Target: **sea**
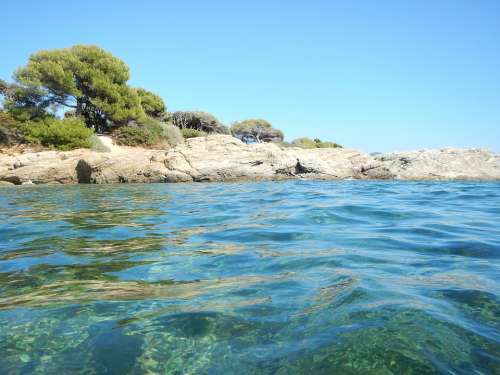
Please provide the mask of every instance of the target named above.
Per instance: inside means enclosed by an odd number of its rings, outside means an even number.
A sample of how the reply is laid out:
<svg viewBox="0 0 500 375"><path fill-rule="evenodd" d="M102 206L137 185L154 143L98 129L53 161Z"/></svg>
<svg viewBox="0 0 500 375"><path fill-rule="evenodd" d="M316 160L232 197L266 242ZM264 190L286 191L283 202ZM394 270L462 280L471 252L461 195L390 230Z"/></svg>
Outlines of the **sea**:
<svg viewBox="0 0 500 375"><path fill-rule="evenodd" d="M351 374L500 374L500 183L488 182L356 181L292 181L280 182L24 186L0 187L0 374Z"/></svg>

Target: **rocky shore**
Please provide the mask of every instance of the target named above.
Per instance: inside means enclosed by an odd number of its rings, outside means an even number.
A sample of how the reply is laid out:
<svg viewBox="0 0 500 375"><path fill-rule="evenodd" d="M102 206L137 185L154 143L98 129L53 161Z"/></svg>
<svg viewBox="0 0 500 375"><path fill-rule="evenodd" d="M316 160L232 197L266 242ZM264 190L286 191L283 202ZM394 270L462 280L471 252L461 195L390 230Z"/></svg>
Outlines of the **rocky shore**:
<svg viewBox="0 0 500 375"><path fill-rule="evenodd" d="M231 181L254 180L278 180L295 178L310 179L380 179L411 180L500 180L500 155L484 150L445 149L383 154L373 156L359 151L339 148L323 149L304 149L292 147L281 147L274 143L245 144L232 136L215 135L189 139L186 143L167 150L155 150L126 147L114 147L108 153L82 149L66 152L48 151L13 154L0 153L0 185L32 183L36 184L117 183Z"/></svg>

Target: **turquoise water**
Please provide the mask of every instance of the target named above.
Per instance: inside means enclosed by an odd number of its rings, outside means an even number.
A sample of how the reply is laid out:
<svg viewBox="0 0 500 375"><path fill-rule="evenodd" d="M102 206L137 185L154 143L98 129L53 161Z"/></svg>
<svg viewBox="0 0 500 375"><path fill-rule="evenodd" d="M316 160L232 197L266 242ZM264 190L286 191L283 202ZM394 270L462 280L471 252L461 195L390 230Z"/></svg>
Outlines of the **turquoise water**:
<svg viewBox="0 0 500 375"><path fill-rule="evenodd" d="M500 374L500 183L373 182L365 181L331 182L290 181L266 183L114 185L110 186L26 186L0 189L0 374Z"/></svg>

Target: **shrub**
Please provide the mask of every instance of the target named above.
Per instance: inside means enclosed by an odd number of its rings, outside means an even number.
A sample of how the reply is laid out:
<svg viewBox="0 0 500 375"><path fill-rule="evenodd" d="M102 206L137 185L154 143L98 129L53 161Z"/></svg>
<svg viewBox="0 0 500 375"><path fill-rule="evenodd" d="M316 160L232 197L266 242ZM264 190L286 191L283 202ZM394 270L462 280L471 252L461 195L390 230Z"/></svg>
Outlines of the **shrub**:
<svg viewBox="0 0 500 375"><path fill-rule="evenodd" d="M202 132L208 133L225 134L230 134L229 129L225 126L214 116L208 113L204 112L187 112L179 111L173 113L171 119L173 124L181 129L193 129L198 130Z"/></svg>
<svg viewBox="0 0 500 375"><path fill-rule="evenodd" d="M321 143L317 143L317 147L320 148L343 148L343 146L334 142L324 141L319 142Z"/></svg>
<svg viewBox="0 0 500 375"><path fill-rule="evenodd" d="M30 121L25 123L22 127L25 138L28 142L42 145L46 147L65 151L78 148L91 148L90 136L94 133L91 129L87 128L83 120L76 117L61 120L56 118L48 118L41 121Z"/></svg>
<svg viewBox="0 0 500 375"><path fill-rule="evenodd" d="M169 123L160 123L160 125L162 129L161 134L161 138L167 142L170 146L174 147L178 144L184 142L184 138L182 133L180 129L177 127Z"/></svg>
<svg viewBox="0 0 500 375"><path fill-rule="evenodd" d="M312 140L309 138L305 137L303 138L299 138L292 141L292 144L298 147L306 149L311 149L316 148L316 143Z"/></svg>
<svg viewBox="0 0 500 375"><path fill-rule="evenodd" d="M158 142L158 135L151 131L148 127L142 126L122 126L114 131L112 134L117 144L121 145L134 146L145 145L150 146Z"/></svg>
<svg viewBox="0 0 500 375"><path fill-rule="evenodd" d="M249 119L240 122L234 123L231 128L231 133L234 137L238 138L243 141L253 140L257 142L276 142L278 143L283 141L284 137L283 133L278 129L273 128L271 124L267 121L262 119Z"/></svg>
<svg viewBox="0 0 500 375"><path fill-rule="evenodd" d="M200 137L205 135L205 133L201 131L196 129L184 128L185 129L181 129L182 135L184 138L185 139L191 138Z"/></svg>
<svg viewBox="0 0 500 375"><path fill-rule="evenodd" d="M117 129L113 132L113 136L118 144L132 146L148 146L169 144L170 146L174 146L179 143L183 142L183 138L179 129L170 124L161 122L152 118L147 118L141 123L130 122L127 126L123 126Z"/></svg>
<svg viewBox="0 0 500 375"><path fill-rule="evenodd" d="M342 148L342 146L334 142L322 141L320 139L316 138L313 140L309 139L311 138L303 137L304 138L299 138L294 140L292 143L294 146L306 149L323 148Z"/></svg>
<svg viewBox="0 0 500 375"><path fill-rule="evenodd" d="M0 111L0 145L4 145L9 146L19 143L23 140L21 129L21 123L13 118L10 114Z"/></svg>

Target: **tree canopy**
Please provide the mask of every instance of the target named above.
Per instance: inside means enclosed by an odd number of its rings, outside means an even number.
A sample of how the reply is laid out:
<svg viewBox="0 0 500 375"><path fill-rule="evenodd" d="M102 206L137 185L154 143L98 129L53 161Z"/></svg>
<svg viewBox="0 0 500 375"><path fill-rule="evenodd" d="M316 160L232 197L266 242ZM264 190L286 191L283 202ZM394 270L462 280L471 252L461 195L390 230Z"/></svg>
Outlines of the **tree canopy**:
<svg viewBox="0 0 500 375"><path fill-rule="evenodd" d="M123 61L95 45L76 45L68 48L38 51L30 56L26 65L16 70L13 84L0 79L1 118L0 125L0 141L6 144L18 141L31 143L35 141L41 145L65 149L88 144L86 137L94 131L111 133L122 144L155 146L163 143L176 144L186 138L208 134L230 134L246 142L283 142L284 136L282 131L273 127L271 123L263 119L249 119L234 123L230 129L210 113L198 111L180 111L169 113L161 97L143 88L133 88L128 83L130 76L129 68ZM294 141L293 145L306 148L342 147L334 142L325 142L318 139L301 138ZM82 130L82 126L90 129L90 133ZM76 141L70 142L73 137Z"/></svg>
<svg viewBox="0 0 500 375"><path fill-rule="evenodd" d="M234 123L231 128L231 134L235 137L245 141L251 139L257 142L280 142L284 140L284 136L281 130L272 127L271 123L263 119L248 119L238 122Z"/></svg>
<svg viewBox="0 0 500 375"><path fill-rule="evenodd" d="M126 85L130 75L129 69L124 62L97 46L76 45L70 48L50 50L43 50L31 55L26 66L19 68L15 73L14 77L18 85L17 91L22 94L22 90L38 94L31 105L36 107L53 105L76 110L75 115L83 117L87 126L99 130L106 130L111 127L125 124L131 120L139 120L145 117L140 95L138 91ZM14 108L23 108L30 107L23 103L23 95L7 97L7 104Z"/></svg>
<svg viewBox="0 0 500 375"><path fill-rule="evenodd" d="M0 95L4 96L9 86L9 84L5 81L1 79L0 80Z"/></svg>
<svg viewBox="0 0 500 375"><path fill-rule="evenodd" d="M0 81L0 93L4 98L4 106L11 116L20 121L27 121L35 119L43 119L48 115L47 110L51 104L50 100L47 100L41 90L35 87L26 87L16 84L9 84L4 81Z"/></svg>
<svg viewBox="0 0 500 375"><path fill-rule="evenodd" d="M141 106L144 112L149 116L158 119L163 119L166 115L166 111L167 109L164 102L161 97L151 92L141 88L137 88L136 90L140 100Z"/></svg>

